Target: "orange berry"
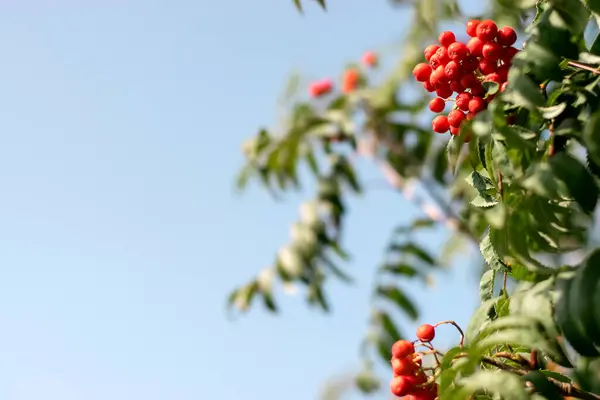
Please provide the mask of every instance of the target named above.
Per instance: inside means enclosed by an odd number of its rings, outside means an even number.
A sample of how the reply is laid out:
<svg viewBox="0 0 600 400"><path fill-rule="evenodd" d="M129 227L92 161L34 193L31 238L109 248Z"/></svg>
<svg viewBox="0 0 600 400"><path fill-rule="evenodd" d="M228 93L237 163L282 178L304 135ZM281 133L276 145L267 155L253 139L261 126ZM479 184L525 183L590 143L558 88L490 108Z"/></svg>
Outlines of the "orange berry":
<svg viewBox="0 0 600 400"><path fill-rule="evenodd" d="M442 46L447 47L451 44L456 41L456 39L454 33L450 31L445 31L441 33L440 34L438 38L439 42Z"/></svg>
<svg viewBox="0 0 600 400"><path fill-rule="evenodd" d="M369 67L371 67L376 66L378 62L378 58L376 54L374 52L368 51L363 54L362 59L363 64Z"/></svg>
<svg viewBox="0 0 600 400"><path fill-rule="evenodd" d="M358 84L360 77L359 73L356 69L352 68L345 71L343 76L342 83L342 91L345 93L349 93L355 90Z"/></svg>
<svg viewBox="0 0 600 400"><path fill-rule="evenodd" d="M429 102L429 108L432 112L439 113L443 111L446 105L444 100L438 97L436 97Z"/></svg>
<svg viewBox="0 0 600 400"><path fill-rule="evenodd" d="M322 97L332 91L333 87L333 82L329 79L325 79L315 82L309 86L309 94L314 98Z"/></svg>
<svg viewBox="0 0 600 400"><path fill-rule="evenodd" d="M409 357L403 358L392 358L391 363L392 369L394 376L405 376L412 375L418 369L418 365Z"/></svg>
<svg viewBox="0 0 600 400"><path fill-rule="evenodd" d="M466 27L466 33L471 37L476 37L476 31L477 27L481 21L474 19L476 20L471 20L467 22Z"/></svg>
<svg viewBox="0 0 600 400"><path fill-rule="evenodd" d="M396 341L392 347L392 354L394 358L403 358L409 356L415 352L414 344L412 342L405 340Z"/></svg>
<svg viewBox="0 0 600 400"><path fill-rule="evenodd" d="M423 324L417 328L416 335L419 339L425 342L429 342L433 340L435 336L435 328L431 325L427 324ZM459 110L458 112L462 114Z"/></svg>
<svg viewBox="0 0 600 400"><path fill-rule="evenodd" d="M493 41L496 37L498 30L497 25L491 20L484 20L477 25L476 32L476 36L480 39L485 42L489 42Z"/></svg>

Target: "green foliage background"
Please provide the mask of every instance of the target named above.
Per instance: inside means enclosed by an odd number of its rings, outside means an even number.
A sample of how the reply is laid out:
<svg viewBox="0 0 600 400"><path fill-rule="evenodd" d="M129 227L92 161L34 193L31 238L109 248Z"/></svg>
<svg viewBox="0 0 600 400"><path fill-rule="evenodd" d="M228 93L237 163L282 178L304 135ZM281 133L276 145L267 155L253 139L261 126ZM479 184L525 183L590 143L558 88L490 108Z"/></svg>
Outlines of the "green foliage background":
<svg viewBox="0 0 600 400"><path fill-rule="evenodd" d="M346 249L341 238L345 226L346 198L363 192L363 181L353 166L353 157L367 157L377 163L390 186L423 209L428 218L419 218L393 232L373 290L374 304L383 304L373 316L371 333L362 344L365 369L352 381L365 393L377 392L389 378L376 376L373 367L376 362L389 363L391 344L404 336L387 310L392 304L413 320L419 320L418 305L395 284L399 280L427 279L428 273L446 263L447 252L438 259L413 238L415 232L444 225L454 246L458 240L478 246L485 264L480 283L481 304L465 330L465 346L448 349L439 369L440 399L497 398L563 398L576 383L579 388L573 397L592 398L600 391L600 249L595 246L594 226L600 173L600 57L600 0L504 0L491 3L486 16L469 15L453 0L424 0L416 2L396 1L392 4L414 14L413 24L404 38L401 57L381 82L369 82L368 72L364 70L361 88L347 95L338 93L316 101L307 99L297 77L290 81L286 122L275 129L262 129L243 145L247 162L236 179L241 189L254 179L274 196L300 188L300 170L307 167L319 190L305 202L289 242L274 257L273 265L233 291L228 303L245 312L258 301L271 312L278 312L275 284L302 286L307 304L328 311L329 301L324 284L330 278L351 282L343 264L356 249ZM414 65L424 60L422 49L435 41L444 22L464 23L472 17L487 18L515 28L527 44L515 58L509 74L509 86L459 136L435 135L430 129L427 93L416 86L411 74ZM325 11L325 1L293 0L299 11L318 3ZM473 131L472 141L464 144L465 131ZM500 353L512 353L513 359L498 358ZM507 122L507 115L515 116L514 124ZM491 94L499 88L488 87Z"/></svg>

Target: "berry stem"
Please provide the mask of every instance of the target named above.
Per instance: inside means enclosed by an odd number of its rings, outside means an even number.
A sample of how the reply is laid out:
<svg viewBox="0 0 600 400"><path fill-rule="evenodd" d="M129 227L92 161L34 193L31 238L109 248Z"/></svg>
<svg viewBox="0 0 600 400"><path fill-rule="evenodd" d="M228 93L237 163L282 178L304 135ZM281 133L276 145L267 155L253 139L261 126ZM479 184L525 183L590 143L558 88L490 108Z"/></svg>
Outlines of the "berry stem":
<svg viewBox="0 0 600 400"><path fill-rule="evenodd" d="M517 363L525 367L529 367L529 361L523 358L522 356L508 352L499 352L494 354L494 357L508 359Z"/></svg>
<svg viewBox="0 0 600 400"><path fill-rule="evenodd" d="M444 320L446 321L441 321L435 324L434 327L438 327L439 325L448 324L452 325L457 329L460 334L460 338L459 345L462 349L463 345L464 339L464 333L460 326L454 321L452 320Z"/></svg>
<svg viewBox="0 0 600 400"><path fill-rule="evenodd" d="M572 61L568 61L568 65L588 71L593 73L597 75L600 75L600 70L597 69L592 67L578 62Z"/></svg>

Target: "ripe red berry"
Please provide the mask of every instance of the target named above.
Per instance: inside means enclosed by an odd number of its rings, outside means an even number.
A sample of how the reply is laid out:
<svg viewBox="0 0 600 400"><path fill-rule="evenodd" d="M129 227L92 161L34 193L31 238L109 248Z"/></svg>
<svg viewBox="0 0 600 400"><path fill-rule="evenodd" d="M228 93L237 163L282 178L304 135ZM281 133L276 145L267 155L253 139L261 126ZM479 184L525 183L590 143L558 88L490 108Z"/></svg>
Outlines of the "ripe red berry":
<svg viewBox="0 0 600 400"><path fill-rule="evenodd" d="M448 115L448 121L450 126L456 128L460 127L460 125L464 120L466 117L465 115L462 111L458 110L452 110ZM424 324L421 328L425 326ZM428 325L426 326L430 326L432 325Z"/></svg>
<svg viewBox="0 0 600 400"><path fill-rule="evenodd" d="M499 84L499 86L502 82L502 80L499 74L497 73L492 73L485 76L484 81L490 82L494 82Z"/></svg>
<svg viewBox="0 0 600 400"><path fill-rule="evenodd" d="M517 48L513 47L507 47L503 49L503 51L501 57L502 62L507 65L511 65L513 57L520 51Z"/></svg>
<svg viewBox="0 0 600 400"><path fill-rule="evenodd" d="M432 112L439 113L443 111L446 105L444 100L438 97L432 99L429 103L429 108Z"/></svg>
<svg viewBox="0 0 600 400"><path fill-rule="evenodd" d="M463 111L468 111L469 109L469 101L471 100L472 96L470 93L464 92L463 93L459 93L456 98L455 103L458 108Z"/></svg>
<svg viewBox="0 0 600 400"><path fill-rule="evenodd" d="M428 80L432 72L432 70L430 66L424 63L420 63L415 66L413 70L413 74L417 81L422 82L424 82Z"/></svg>
<svg viewBox="0 0 600 400"><path fill-rule="evenodd" d="M425 82L423 82L423 86L426 91L431 93L435 91L435 87L429 80Z"/></svg>
<svg viewBox="0 0 600 400"><path fill-rule="evenodd" d="M509 68L507 65L504 65L497 68L496 73L499 75L501 82L506 82L508 78L508 74Z"/></svg>
<svg viewBox="0 0 600 400"><path fill-rule="evenodd" d="M503 46L511 46L515 43L517 39L517 35L514 29L510 27L506 26L498 30L497 34L496 39L499 44Z"/></svg>
<svg viewBox="0 0 600 400"><path fill-rule="evenodd" d="M488 104L494 99L496 95L495 94L493 95L487 95L485 99L487 104Z"/></svg>
<svg viewBox="0 0 600 400"><path fill-rule="evenodd" d="M459 61L464 59L469 53L469 49L468 48L464 43L460 42L454 42L447 48L448 54L451 60Z"/></svg>
<svg viewBox="0 0 600 400"><path fill-rule="evenodd" d="M439 42L442 46L447 47L451 44L456 41L456 39L454 33L450 31L445 31L441 33L440 34L438 38Z"/></svg>
<svg viewBox="0 0 600 400"><path fill-rule="evenodd" d="M436 55L437 57L439 62L443 65L447 64L450 60L450 58L446 47L441 47L436 50L435 56Z"/></svg>
<svg viewBox="0 0 600 400"><path fill-rule="evenodd" d="M494 42L484 43L482 50L482 55L486 60L493 61L497 61L502 53L502 49L499 44L498 44Z"/></svg>
<svg viewBox="0 0 600 400"><path fill-rule="evenodd" d="M417 338L418 338L424 342L431 342L435 336L435 329L432 325L426 324L424 324L417 328Z"/></svg>
<svg viewBox="0 0 600 400"><path fill-rule="evenodd" d="M459 64L455 61L449 61L444 68L445 75L446 75L448 79L453 80L458 79L461 75L461 68Z"/></svg>
<svg viewBox="0 0 600 400"><path fill-rule="evenodd" d="M496 37L498 30L497 25L493 21L489 20L484 20L477 25L476 32L476 36L480 39L485 42L489 42L493 41Z"/></svg>
<svg viewBox="0 0 600 400"><path fill-rule="evenodd" d="M392 347L392 356L395 358L403 358L409 356L415 352L414 344L412 342L405 340L396 341Z"/></svg>
<svg viewBox="0 0 600 400"><path fill-rule="evenodd" d="M471 112L468 112L466 116L467 121L468 120L471 120L475 118L476 116L476 114Z"/></svg>
<svg viewBox="0 0 600 400"><path fill-rule="evenodd" d="M476 31L477 27L481 21L476 19L474 20L469 20L466 25L466 33L471 37L476 37Z"/></svg>
<svg viewBox="0 0 600 400"><path fill-rule="evenodd" d="M475 114L476 114L486 109L487 105L484 99L478 96L474 96L469 102L469 112Z"/></svg>
<svg viewBox="0 0 600 400"><path fill-rule="evenodd" d="M473 73L467 73L462 76L460 80L460 84L464 87L466 88L470 88L477 84L478 83L477 79Z"/></svg>
<svg viewBox="0 0 600 400"><path fill-rule="evenodd" d="M478 57L481 57L484 44L482 40L477 37L472 37L467 43L467 47L471 55Z"/></svg>
<svg viewBox="0 0 600 400"><path fill-rule="evenodd" d="M450 97L453 93L449 83L441 83L440 81L436 87L436 94L440 97L445 99Z"/></svg>
<svg viewBox="0 0 600 400"><path fill-rule="evenodd" d="M452 136L457 136L460 132L460 128L455 127L451 126L450 128L450 132Z"/></svg>
<svg viewBox="0 0 600 400"><path fill-rule="evenodd" d="M462 86L459 81L454 81L450 82L450 87L453 92L459 93L464 92L465 88L465 87Z"/></svg>
<svg viewBox="0 0 600 400"><path fill-rule="evenodd" d="M390 385L390 389L393 394L399 397L405 396L409 394L415 387L417 385L415 377L411 376L398 376L393 379Z"/></svg>
<svg viewBox="0 0 600 400"><path fill-rule="evenodd" d="M427 61L430 61L431 58L436 52L439 48L440 46L432 44L432 45L427 46L424 50L424 54Z"/></svg>
<svg viewBox="0 0 600 400"><path fill-rule="evenodd" d="M495 71L497 67L497 63L493 61L482 59L479 63L479 70L480 70L482 74L486 75L495 72Z"/></svg>
<svg viewBox="0 0 600 400"><path fill-rule="evenodd" d="M316 98L323 96L327 94L332 91L333 87L333 82L329 79L325 79L315 82L309 86L309 93L311 97Z"/></svg>
<svg viewBox="0 0 600 400"><path fill-rule="evenodd" d="M360 75L358 71L354 68L350 68L344 72L342 80L342 91L345 93L349 93L355 90L357 86L360 79Z"/></svg>
<svg viewBox="0 0 600 400"><path fill-rule="evenodd" d="M368 51L363 54L362 59L362 63L367 66L370 67L376 66L378 62L378 58L376 54L372 51Z"/></svg>
<svg viewBox="0 0 600 400"><path fill-rule="evenodd" d="M409 357L403 358L392 358L391 363L394 376L406 376L411 375L418 369L418 365Z"/></svg>
<svg viewBox="0 0 600 400"><path fill-rule="evenodd" d="M442 115L438 115L440 116L435 117L432 122L432 128L434 132L439 133L444 133L448 131L450 126L447 117Z"/></svg>
<svg viewBox="0 0 600 400"><path fill-rule="evenodd" d="M486 91L482 84L478 81L477 81L471 86L470 90L472 95L475 96L483 96L486 92Z"/></svg>
<svg viewBox="0 0 600 400"><path fill-rule="evenodd" d="M462 59L461 65L464 71L469 72L473 72L477 70L479 66L479 62L477 58L477 57L470 55L472 56L467 56L463 61Z"/></svg>

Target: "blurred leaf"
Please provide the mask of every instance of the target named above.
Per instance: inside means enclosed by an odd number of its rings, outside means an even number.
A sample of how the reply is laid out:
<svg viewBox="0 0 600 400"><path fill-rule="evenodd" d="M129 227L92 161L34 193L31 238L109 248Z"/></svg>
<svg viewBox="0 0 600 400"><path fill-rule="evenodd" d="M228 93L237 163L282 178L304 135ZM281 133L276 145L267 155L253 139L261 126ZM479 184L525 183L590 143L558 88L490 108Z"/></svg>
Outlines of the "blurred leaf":
<svg viewBox="0 0 600 400"><path fill-rule="evenodd" d="M425 250L420 246L415 243L411 242L410 243L398 244L393 244L390 246L390 250L413 255L417 257L420 260L427 264L432 266L436 264L435 259Z"/></svg>
<svg viewBox="0 0 600 400"><path fill-rule="evenodd" d="M534 386L536 392L541 394L548 400L563 400L563 397L558 390L555 385L549 382L545 376L541 372L537 371L532 371L523 377L524 380L531 382Z"/></svg>
<svg viewBox="0 0 600 400"><path fill-rule="evenodd" d="M583 164L565 152L562 152L551 157L550 164L555 175L564 182L570 193L585 212L589 213L593 212L596 207L599 191L595 181Z"/></svg>
<svg viewBox="0 0 600 400"><path fill-rule="evenodd" d="M418 318L418 312L416 307L413 303L399 288L392 286L379 286L377 289L377 294L381 297L385 298L395 304L408 315L410 319L414 321Z"/></svg>
<svg viewBox="0 0 600 400"><path fill-rule="evenodd" d="M389 337L392 342L395 342L403 338L400 332L389 315L384 312L379 312L378 315L380 323L386 333Z"/></svg>
<svg viewBox="0 0 600 400"><path fill-rule="evenodd" d="M484 273L480 281L479 289L480 297L482 303L492 298L493 297L495 277L495 271L491 269Z"/></svg>
<svg viewBox="0 0 600 400"><path fill-rule="evenodd" d="M498 393L503 399L518 400L528 400L529 397L520 378L508 372L497 370L496 371L482 370L460 381L463 386L471 393L481 390L484 390L490 393Z"/></svg>

